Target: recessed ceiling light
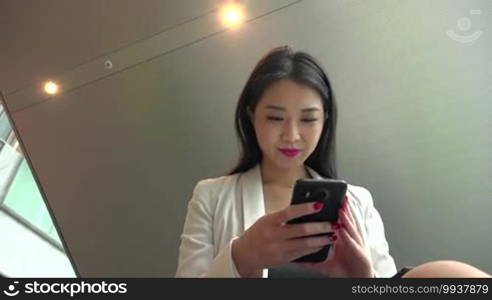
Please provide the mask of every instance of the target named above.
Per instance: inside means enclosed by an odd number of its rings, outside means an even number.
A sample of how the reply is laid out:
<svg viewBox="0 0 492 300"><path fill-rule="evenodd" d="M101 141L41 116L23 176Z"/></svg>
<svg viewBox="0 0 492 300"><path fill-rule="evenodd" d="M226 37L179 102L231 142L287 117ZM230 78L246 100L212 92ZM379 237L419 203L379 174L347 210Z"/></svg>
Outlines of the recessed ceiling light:
<svg viewBox="0 0 492 300"><path fill-rule="evenodd" d="M44 90L47 94L52 95L53 95L57 94L59 90L59 87L55 82L51 81L47 81L44 86Z"/></svg>

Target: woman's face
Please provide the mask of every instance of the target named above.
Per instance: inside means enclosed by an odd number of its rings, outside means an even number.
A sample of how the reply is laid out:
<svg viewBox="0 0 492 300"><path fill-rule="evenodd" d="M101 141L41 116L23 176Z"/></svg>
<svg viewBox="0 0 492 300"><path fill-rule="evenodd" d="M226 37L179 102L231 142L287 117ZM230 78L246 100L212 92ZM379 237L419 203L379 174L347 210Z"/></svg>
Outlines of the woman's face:
<svg viewBox="0 0 492 300"><path fill-rule="evenodd" d="M283 79L275 82L267 88L258 103L254 112L253 121L258 143L263 154L263 159L279 168L286 169L302 166L316 147L322 131L324 122L324 112L321 97L317 91L305 85L299 84L291 80Z"/></svg>

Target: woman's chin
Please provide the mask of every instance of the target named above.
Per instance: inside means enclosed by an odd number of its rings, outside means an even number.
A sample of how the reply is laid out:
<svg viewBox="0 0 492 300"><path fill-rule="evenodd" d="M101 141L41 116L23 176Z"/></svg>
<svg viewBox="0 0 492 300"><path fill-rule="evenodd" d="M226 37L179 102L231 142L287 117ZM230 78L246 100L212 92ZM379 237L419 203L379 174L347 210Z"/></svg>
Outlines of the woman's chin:
<svg viewBox="0 0 492 300"><path fill-rule="evenodd" d="M275 162L278 168L283 169L289 169L301 166L303 164L303 160L299 157L288 157L284 156L276 159Z"/></svg>

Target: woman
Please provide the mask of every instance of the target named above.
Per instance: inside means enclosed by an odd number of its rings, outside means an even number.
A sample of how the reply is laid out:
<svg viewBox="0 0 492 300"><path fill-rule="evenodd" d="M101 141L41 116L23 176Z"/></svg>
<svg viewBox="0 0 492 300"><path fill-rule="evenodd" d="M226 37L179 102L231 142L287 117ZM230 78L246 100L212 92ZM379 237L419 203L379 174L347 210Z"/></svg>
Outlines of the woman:
<svg viewBox="0 0 492 300"><path fill-rule="evenodd" d="M337 112L335 100L328 78L314 58L303 52L293 52L287 47L280 47L273 50L261 59L253 71L242 92L236 110L236 130L242 146L242 156L237 166L227 176L199 181L196 186L189 204L180 246L177 277L272 277L273 271L304 255L316 252L327 245L332 245L327 259L319 263L296 263L297 267L322 276L335 277L391 277L397 272L393 258L389 253L382 220L374 205L370 192L365 188L348 184L344 204L339 212L339 221L332 224L323 222L290 225L286 222L301 216L315 213L321 209L322 203L310 203L290 206L290 201L295 181L301 178L337 178L335 159L335 139ZM329 232L334 233L329 237L322 235Z"/></svg>

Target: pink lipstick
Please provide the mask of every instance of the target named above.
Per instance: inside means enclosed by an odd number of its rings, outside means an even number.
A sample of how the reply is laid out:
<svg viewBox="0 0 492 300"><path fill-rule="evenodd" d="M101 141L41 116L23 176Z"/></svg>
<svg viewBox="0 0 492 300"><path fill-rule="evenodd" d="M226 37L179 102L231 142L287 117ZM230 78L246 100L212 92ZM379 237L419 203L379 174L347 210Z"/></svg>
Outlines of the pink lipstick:
<svg viewBox="0 0 492 300"><path fill-rule="evenodd" d="M292 148L290 149L279 149L279 151L283 153L285 155L289 157L293 157L299 154L300 152L300 150L298 149Z"/></svg>

